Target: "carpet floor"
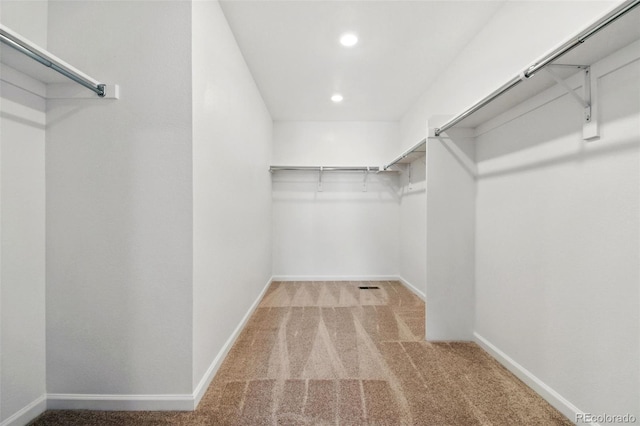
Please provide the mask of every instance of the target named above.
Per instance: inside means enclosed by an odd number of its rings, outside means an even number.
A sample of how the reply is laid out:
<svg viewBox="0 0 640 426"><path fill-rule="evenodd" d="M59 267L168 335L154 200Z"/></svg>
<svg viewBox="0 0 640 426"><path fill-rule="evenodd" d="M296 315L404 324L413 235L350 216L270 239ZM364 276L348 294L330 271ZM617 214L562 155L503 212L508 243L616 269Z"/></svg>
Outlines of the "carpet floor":
<svg viewBox="0 0 640 426"><path fill-rule="evenodd" d="M398 282L274 282L236 341L195 412L47 411L31 424L37 425L439 425L572 425L570 421L473 343L429 343L424 341L424 303ZM359 286L377 286L379 289L360 289Z"/></svg>

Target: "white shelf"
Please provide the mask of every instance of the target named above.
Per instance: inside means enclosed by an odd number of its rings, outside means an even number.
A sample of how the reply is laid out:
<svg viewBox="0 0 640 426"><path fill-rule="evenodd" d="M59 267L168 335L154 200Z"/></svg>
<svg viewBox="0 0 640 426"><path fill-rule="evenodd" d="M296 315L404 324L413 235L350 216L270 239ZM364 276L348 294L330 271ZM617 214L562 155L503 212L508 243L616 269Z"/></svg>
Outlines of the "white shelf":
<svg viewBox="0 0 640 426"><path fill-rule="evenodd" d="M105 96L101 97L62 74L19 51L4 42L4 36L16 41L21 46L43 59L69 72L95 86L103 83L79 70L28 39L5 26L0 25L0 31L3 37L0 46L0 79L14 85L18 86L39 96L47 98L80 98L113 99L118 97L118 86L106 83Z"/></svg>
<svg viewBox="0 0 640 426"><path fill-rule="evenodd" d="M377 166L288 166L280 166L272 165L269 170L270 172L289 171L301 171L326 172L363 172L375 173L398 172L394 170L385 170L384 168Z"/></svg>
<svg viewBox="0 0 640 426"><path fill-rule="evenodd" d="M269 170L270 172L287 171L304 171L327 172L366 172L377 173L400 172L389 168L397 164L408 164L426 155L426 138L419 142L404 152L387 164L381 167L377 166L278 166L272 165Z"/></svg>
<svg viewBox="0 0 640 426"><path fill-rule="evenodd" d="M640 7L636 7L614 22L602 29L577 47L555 60L552 64L591 65L640 39ZM546 71L542 70L501 95L483 107L456 124L451 128L469 128L474 129L540 93L558 84ZM581 71L577 69L561 69L554 67L552 71L565 79Z"/></svg>
<svg viewBox="0 0 640 426"><path fill-rule="evenodd" d="M426 155L426 139L424 139L419 142L395 158L390 162L384 166L385 170L397 164L408 164Z"/></svg>

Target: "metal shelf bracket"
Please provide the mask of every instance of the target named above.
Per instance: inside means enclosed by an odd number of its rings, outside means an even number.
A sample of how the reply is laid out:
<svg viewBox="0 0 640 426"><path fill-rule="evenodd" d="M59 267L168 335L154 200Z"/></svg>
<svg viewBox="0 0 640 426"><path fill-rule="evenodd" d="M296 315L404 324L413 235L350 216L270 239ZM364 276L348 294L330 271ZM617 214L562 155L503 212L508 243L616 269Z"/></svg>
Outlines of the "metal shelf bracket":
<svg viewBox="0 0 640 426"><path fill-rule="evenodd" d="M549 64L544 68L547 73L562 87L573 97L584 110L584 119L586 123L590 122L592 118L591 73L590 66L586 65ZM583 92L583 96L581 96L572 88L551 68L574 68L583 70L584 77Z"/></svg>
<svg viewBox="0 0 640 426"><path fill-rule="evenodd" d="M589 65L550 64L544 68L546 72L576 100L583 110L583 139L588 141L598 139L599 137L597 94L598 84L598 80L594 76ZM582 70L584 79L582 92L582 96L566 83L552 68L562 68L576 68Z"/></svg>

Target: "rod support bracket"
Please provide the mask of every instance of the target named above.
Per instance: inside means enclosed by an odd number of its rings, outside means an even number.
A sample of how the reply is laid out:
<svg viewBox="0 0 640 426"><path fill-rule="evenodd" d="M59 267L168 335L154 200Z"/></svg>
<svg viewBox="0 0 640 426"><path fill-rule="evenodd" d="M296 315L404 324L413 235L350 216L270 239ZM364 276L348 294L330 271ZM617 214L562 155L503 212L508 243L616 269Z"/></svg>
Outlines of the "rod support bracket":
<svg viewBox="0 0 640 426"><path fill-rule="evenodd" d="M588 65L584 70L584 95L586 104L585 109L585 122L589 123L592 119L592 91L591 69Z"/></svg>
<svg viewBox="0 0 640 426"><path fill-rule="evenodd" d="M597 105L594 103L597 102L597 79L593 79L590 65L559 64L549 64L543 69L569 94L582 107L583 113L583 140L589 140L598 139L599 133L597 119ZM552 70L554 69L568 68L579 69L583 73L582 95L580 94L555 72Z"/></svg>
<svg viewBox="0 0 640 426"><path fill-rule="evenodd" d="M564 88L567 93L571 95L574 100L584 109L584 119L587 123L591 121L591 89L590 66L586 65L549 64L544 69L560 86ZM565 80L552 70L554 68L573 68L583 70L584 77L583 88L583 96L577 93Z"/></svg>

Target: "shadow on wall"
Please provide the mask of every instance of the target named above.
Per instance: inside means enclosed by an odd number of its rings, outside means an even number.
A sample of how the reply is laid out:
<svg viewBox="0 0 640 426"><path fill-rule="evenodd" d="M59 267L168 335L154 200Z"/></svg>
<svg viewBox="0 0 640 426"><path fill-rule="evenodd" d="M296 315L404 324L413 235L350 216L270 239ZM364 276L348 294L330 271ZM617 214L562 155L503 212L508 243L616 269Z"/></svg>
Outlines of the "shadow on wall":
<svg viewBox="0 0 640 426"><path fill-rule="evenodd" d="M40 111L43 107L44 104L41 105L42 99L34 95L25 96L24 91L10 84L6 84L2 81L0 91L2 94L2 100L13 102L20 105L21 107L25 107L35 111ZM17 123L39 129L45 129L45 126L40 121L32 120L25 116L22 116L10 113L6 111L1 111L0 116Z"/></svg>
<svg viewBox="0 0 640 426"><path fill-rule="evenodd" d="M464 151L468 151L469 141L474 142L472 138L460 136L454 136L450 138L428 139L433 143L440 142L445 149L451 154L451 156L470 177L476 179L478 173L474 157L475 152L471 154Z"/></svg>
<svg viewBox="0 0 640 426"><path fill-rule="evenodd" d="M637 140L629 139L615 144L615 145L602 146L595 150L586 150L586 145L590 142L583 142L579 147L577 151L572 153L566 154L543 160L533 162L526 164L485 173L480 173L476 179L486 179L513 174L534 170L546 167L550 167L571 162L582 162L590 159L613 154L618 152L622 152L638 150L640 146Z"/></svg>
<svg viewBox="0 0 640 426"><path fill-rule="evenodd" d="M52 126L69 119L77 114L81 112L105 109L110 105L118 101L117 99L107 99L98 98L94 99L55 99L55 105L56 113L51 118L47 117L47 127ZM99 115L100 111L95 113Z"/></svg>
<svg viewBox="0 0 640 426"><path fill-rule="evenodd" d="M638 149L638 140L631 137L616 138L615 143L601 143L607 139L606 128L601 124L601 138L593 141L585 141L574 136L580 133L583 125L582 114L575 111L575 103L567 95L552 102L527 114L526 118L512 121L477 138L479 146L477 157L479 169L478 179L485 179L530 171L541 168L556 166L573 162L580 163L595 158ZM606 123L622 121L630 117L624 107L618 106L606 111ZM550 117L563 117L564 119L550 120ZM605 111L601 111L601 122ZM491 169L484 172L484 168Z"/></svg>
<svg viewBox="0 0 640 426"><path fill-rule="evenodd" d="M4 112L0 112L0 117L11 121L17 123L39 129L43 130L47 127L44 124L36 122L35 120L30 120L20 116L9 113Z"/></svg>
<svg viewBox="0 0 640 426"><path fill-rule="evenodd" d="M581 129L583 124L581 111L569 115L566 111L574 111L575 104L567 95L557 101L546 105L554 109L553 116L569 117L565 120L555 120L551 125L546 118L549 113L540 108L528 113L528 120L515 120L476 138L464 135L464 129L450 129L447 137L430 138L429 143L440 142L463 169L477 180L490 178L524 172L546 167L550 167L572 162L583 162L595 158L639 149L639 141L632 138L618 139L615 144L599 145L598 140L592 141L581 140L576 144L566 148L564 153L550 152L547 157L533 159L525 153L533 148L540 147L546 143L570 139ZM514 161L505 162L504 166L492 167L492 171L482 172L482 162L500 161L501 157L506 157L512 155L527 157L526 162L514 165ZM472 155L464 151L470 140L475 145L481 142L482 148ZM607 119L615 121L627 118L622 111L613 111ZM513 125L518 125L518 138L502 137L502 134L513 135ZM605 138L604 130L601 129L601 138Z"/></svg>

